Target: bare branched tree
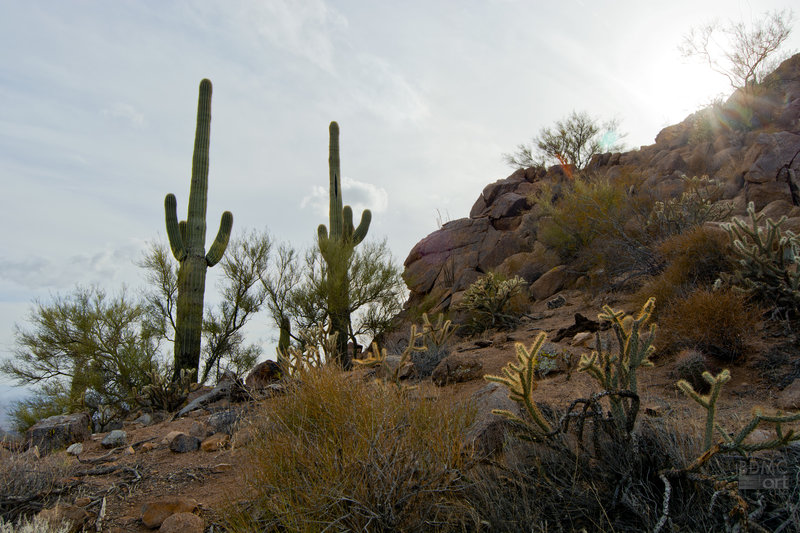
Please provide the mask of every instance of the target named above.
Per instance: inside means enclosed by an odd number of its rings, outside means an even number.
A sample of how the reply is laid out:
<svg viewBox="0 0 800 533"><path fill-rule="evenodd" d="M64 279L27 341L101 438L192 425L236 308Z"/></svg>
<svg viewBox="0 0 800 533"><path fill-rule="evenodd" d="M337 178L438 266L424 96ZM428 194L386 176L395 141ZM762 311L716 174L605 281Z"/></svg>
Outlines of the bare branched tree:
<svg viewBox="0 0 800 533"><path fill-rule="evenodd" d="M791 10L765 12L762 17L748 26L743 22L735 23L731 21L724 25L718 21L709 22L702 26L692 28L685 36L679 49L683 56L689 58L693 57L702 60L714 71L725 76L734 89L748 89L761 82L764 76L773 71L782 57L774 55L790 35L793 14Z"/></svg>
<svg viewBox="0 0 800 533"><path fill-rule="evenodd" d="M567 118L556 122L554 127L543 128L537 137L532 138L532 144L520 144L514 154L504 154L505 162L515 168L525 168L552 164L573 165L580 169L586 166L593 155L605 152L622 150L622 145L619 141L625 135L618 132L619 125L616 120L610 120L602 123L584 111L580 112L573 111Z"/></svg>

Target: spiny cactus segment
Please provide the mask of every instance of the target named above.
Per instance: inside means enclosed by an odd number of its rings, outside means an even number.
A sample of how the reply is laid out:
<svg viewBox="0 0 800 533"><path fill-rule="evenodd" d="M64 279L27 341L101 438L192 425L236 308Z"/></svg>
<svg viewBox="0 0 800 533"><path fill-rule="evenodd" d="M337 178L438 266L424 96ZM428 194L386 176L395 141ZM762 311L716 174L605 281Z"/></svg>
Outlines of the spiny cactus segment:
<svg viewBox="0 0 800 533"><path fill-rule="evenodd" d="M206 269L215 265L222 259L230 237L234 216L228 211L223 212L218 233L208 252L205 252L206 223L212 87L210 80L205 79L200 82L196 132L192 168L192 174L187 219L179 222L177 215L177 202L174 194L168 194L165 199L166 229L173 255L179 262L177 309L175 344L175 373L172 380L178 380L182 369L197 371L199 364Z"/></svg>
<svg viewBox="0 0 800 533"><path fill-rule="evenodd" d="M329 229L322 223L318 228L318 243L320 251L328 267L327 277L328 305L333 331L337 333L337 348L341 366L345 369L351 368L351 357L348 351L348 336L350 324L350 308L348 270L356 245L363 241L368 231L371 220L371 211L364 210L358 227L354 228L352 210L350 206L343 206L339 150L339 125L332 121L329 128L329 200Z"/></svg>

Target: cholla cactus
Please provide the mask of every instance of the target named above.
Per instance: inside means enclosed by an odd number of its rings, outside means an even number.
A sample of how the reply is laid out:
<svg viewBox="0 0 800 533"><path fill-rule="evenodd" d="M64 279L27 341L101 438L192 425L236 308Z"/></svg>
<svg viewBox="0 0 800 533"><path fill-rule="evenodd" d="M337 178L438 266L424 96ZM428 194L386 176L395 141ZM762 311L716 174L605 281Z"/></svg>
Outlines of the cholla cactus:
<svg viewBox="0 0 800 533"><path fill-rule="evenodd" d="M795 434L794 430L783 431L783 424L800 420L800 413L766 415L758 407L754 410L751 420L737 434L730 434L726 431L716 422L717 404L723 385L731 379L729 370L724 369L717 376L713 376L708 372L703 372L703 378L712 386L709 394L701 397L686 380L680 380L677 384L680 389L704 408L707 413L704 440L704 445L706 460L716 452L734 450L744 454L754 451L779 448L793 441L800 441L800 434ZM771 424L775 430L776 434L775 438L755 443L748 443L744 442L761 423ZM712 450L713 433L715 429L722 435L723 441Z"/></svg>
<svg viewBox="0 0 800 533"><path fill-rule="evenodd" d="M655 324L651 324L647 335L643 336L641 331L651 317L655 304L655 298L649 298L636 318L621 311L616 311L607 305L603 307L604 312L598 315L598 319L611 321L618 343L618 348L616 353L603 349L598 333L597 344L599 351L595 351L588 355L584 354L579 363L578 369L587 373L597 380L603 389L610 392L628 391L638 395L637 370L641 367L653 366L649 358L654 351L653 342L656 330ZM632 430L638 411L638 399L612 395L610 399L612 416L618 425L625 424L621 428L628 432Z"/></svg>
<svg viewBox="0 0 800 533"><path fill-rule="evenodd" d="M476 281L465 291L462 301L456 306L456 310L462 310L469 313L471 322L467 327L476 333L492 328L507 329L513 328L519 321L519 314L512 312L510 306L512 298L520 293L525 284L524 280L517 276L510 279L504 280L497 274L491 272Z"/></svg>
<svg viewBox="0 0 800 533"><path fill-rule="evenodd" d="M700 226L706 222L726 220L732 209L731 203L719 201L722 195L723 190L720 182L705 175L700 177L695 176L690 178L684 175L681 177L685 189L680 197L655 202L647 222L648 231L664 236L678 234L693 226Z"/></svg>
<svg viewBox="0 0 800 533"><path fill-rule="evenodd" d="M789 231L782 233L780 227L786 220L785 215L776 221L766 218L764 214L756 215L752 201L748 206L749 225L740 219L734 219L732 223L724 224L723 228L728 232L734 252L738 259L739 268L733 274L722 276L717 285L725 283L772 304L777 308L793 314L800 313L800 268L797 264L800 260L800 237ZM767 225L759 227L763 219Z"/></svg>
<svg viewBox="0 0 800 533"><path fill-rule="evenodd" d="M484 379L502 384L509 389L509 398L521 404L535 424L535 427L515 414L507 410L492 410L493 414L498 415L517 423L523 424L537 434L548 434L552 432L553 428L533 400L533 394L538 386L536 374L537 370L539 353L546 339L546 335L543 331L537 337L531 347L527 348L521 343L516 343L515 346L518 364L510 363L502 369L504 376L492 375L485 375Z"/></svg>
<svg viewBox="0 0 800 533"><path fill-rule="evenodd" d="M314 368L320 368L333 362L333 354L336 353L337 332L331 333L324 323L320 323L313 327L304 329L299 332L300 344L294 346L290 346L283 351L284 357L284 363L289 374L293 375L303 370Z"/></svg>
<svg viewBox="0 0 800 533"><path fill-rule="evenodd" d="M140 394L134 391L134 397L137 403L148 409L170 411L177 409L186 399L189 393L198 389L199 385L194 380L197 372L193 370L181 369L178 374L178 379L173 381L157 371L149 372L150 384L144 386Z"/></svg>
<svg viewBox="0 0 800 533"><path fill-rule="evenodd" d="M401 355L399 360L396 365L386 369L384 377L400 388L400 373L405 364L411 360L413 353L428 350L423 340L425 333L419 332L416 325L412 325L410 331L408 345ZM385 367L387 364L387 352L386 348L379 349L377 343L373 342L370 353L365 359L355 359L352 361L360 366L368 368L379 367Z"/></svg>

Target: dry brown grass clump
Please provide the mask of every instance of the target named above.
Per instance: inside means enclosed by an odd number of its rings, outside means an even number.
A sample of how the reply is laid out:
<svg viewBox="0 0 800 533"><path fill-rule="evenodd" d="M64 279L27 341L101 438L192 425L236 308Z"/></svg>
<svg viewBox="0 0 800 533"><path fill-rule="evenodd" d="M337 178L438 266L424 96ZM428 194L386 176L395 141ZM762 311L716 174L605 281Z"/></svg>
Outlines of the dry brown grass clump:
<svg viewBox="0 0 800 533"><path fill-rule="evenodd" d="M73 469L63 456L51 455L40 459L31 453L19 454L7 452L0 448L0 452L4 452L0 458L0 520L14 521L23 516L32 515L54 501L72 486L66 481Z"/></svg>
<svg viewBox="0 0 800 533"><path fill-rule="evenodd" d="M734 265L728 250L728 239L723 230L697 226L683 233L670 237L658 246L657 252L667 262L664 271L649 280L637 293L636 299L638 304L643 304L649 297L654 296L659 304L656 310L656 315L667 309L673 301L686 296L696 289L710 287L722 272L728 272Z"/></svg>
<svg viewBox="0 0 800 533"><path fill-rule="evenodd" d="M732 290L697 290L683 299L673 302L663 314L660 321L662 346L671 351L687 348L693 348L724 361L735 361L744 355L749 351L761 325L761 310L749 302L745 296Z"/></svg>
<svg viewBox="0 0 800 533"><path fill-rule="evenodd" d="M367 382L329 367L303 372L286 396L275 400L261 422L257 439L251 450L252 467L247 478L251 496L250 504L230 514L228 527L233 531L408 531L463 529L471 513L464 497L467 456L462 453L464 434L474 417L472 410L462 405L450 404L427 389L410 391L390 384Z"/></svg>

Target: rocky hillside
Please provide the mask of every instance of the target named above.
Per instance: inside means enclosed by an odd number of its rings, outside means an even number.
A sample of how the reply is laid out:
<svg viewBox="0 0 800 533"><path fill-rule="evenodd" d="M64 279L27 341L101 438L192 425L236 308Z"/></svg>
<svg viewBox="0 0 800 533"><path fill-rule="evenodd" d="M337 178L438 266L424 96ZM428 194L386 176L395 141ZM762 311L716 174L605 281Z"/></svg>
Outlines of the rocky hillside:
<svg viewBox="0 0 800 533"><path fill-rule="evenodd" d="M724 103L694 113L678 124L664 128L656 137L654 144L627 152L596 155L585 170L585 174L617 181L633 175L640 177L632 195L646 193L664 200L679 195L683 189L682 176L709 176L723 183L722 201L732 201L732 215L744 214L748 203L753 202L757 211L764 210L772 219L787 214L786 229L800 230L800 95L800 58L800 53L787 60L765 80L764 87L746 94L739 90ZM573 177L575 169L554 166L548 169L527 168L486 186L471 209L468 217L448 222L415 245L405 261L404 277L411 291L407 306L436 311L446 310L458 302L469 285L486 272L495 271L508 275L519 275L531 284L531 296L536 300L549 297L566 284L574 283L579 276L562 276L563 267L536 284L553 266L542 260L548 250L538 237L542 214L532 199L546 187L556 187Z"/></svg>

